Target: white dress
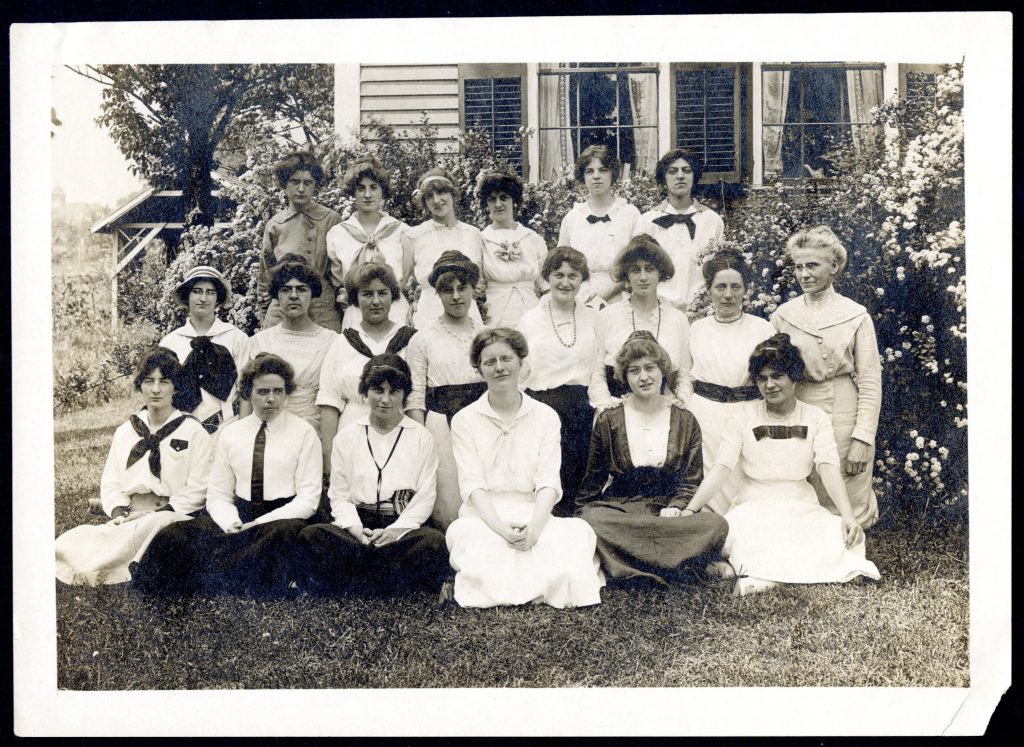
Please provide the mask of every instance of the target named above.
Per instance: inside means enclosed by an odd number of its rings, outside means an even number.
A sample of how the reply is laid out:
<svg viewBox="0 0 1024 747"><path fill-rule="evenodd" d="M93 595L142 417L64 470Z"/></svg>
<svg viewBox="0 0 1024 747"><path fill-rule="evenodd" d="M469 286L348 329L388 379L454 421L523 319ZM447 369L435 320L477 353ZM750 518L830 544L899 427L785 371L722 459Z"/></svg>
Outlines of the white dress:
<svg viewBox="0 0 1024 747"><path fill-rule="evenodd" d="M344 334L337 336L326 354L321 368L319 388L316 397L316 405L333 407L340 412L338 430L369 413L365 397L359 393L358 386L363 368L370 357L388 352L389 348L404 359L406 355L406 344L396 351L393 341L400 334L407 334L408 327L395 325L384 338L378 342L364 333L359 326L348 328L347 334L356 334L372 355L368 356L356 349Z"/></svg>
<svg viewBox="0 0 1024 747"><path fill-rule="evenodd" d="M724 432L716 463L731 467L738 462L742 464L745 476L734 505L725 516L729 531L722 553L740 576L784 583L846 582L861 575L877 580L880 575L874 563L866 559L864 540L848 549L842 539L841 519L819 504L815 489L807 480L814 466L826 463L840 465L830 418L820 408L797 401L795 409L788 417L780 419L767 413L764 400L742 403ZM763 428L806 428L805 436L758 433Z"/></svg>
<svg viewBox="0 0 1024 747"><path fill-rule="evenodd" d="M652 236L669 255L674 263L674 277L659 284L659 294L675 306L690 305L704 284L699 257L713 241L722 241L724 230L723 220L716 212L696 201L680 213L666 199L655 208L641 215L635 226L634 235L645 233ZM677 223L667 228L654 223L654 219L677 214L689 214L695 225L695 231L691 238L688 225Z"/></svg>
<svg viewBox="0 0 1024 747"><path fill-rule="evenodd" d="M319 432L319 411L316 404L322 366L328 350L339 336L332 330L316 325L311 330L297 331L289 330L278 324L257 333L249 340L252 356L262 352L278 355L291 365L295 372L295 390L287 398L286 409L304 419Z"/></svg>
<svg viewBox="0 0 1024 747"><path fill-rule="evenodd" d="M112 523L83 525L70 530L56 539L56 577L65 584L94 586L130 581L129 564L142 556L154 536L167 525L189 519L189 514L203 509L212 455L211 438L195 418L187 417L159 443L160 477L156 477L151 470L148 451L130 466L126 464L133 449L141 439L129 421L116 428L100 482L100 495L103 508L108 517L117 507L129 507L132 494L151 493L168 498L172 511L152 511L137 519L118 525ZM148 412L144 409L136 415L149 429ZM175 409L166 421L165 426L184 414Z"/></svg>
<svg viewBox="0 0 1024 747"><path fill-rule="evenodd" d="M381 255L399 281L402 277L402 236L409 229L408 225L388 215L383 215L373 233L367 236L358 221L357 214L353 213L348 219L331 228L326 235L326 247L332 284L339 289L343 288L345 274L356 265L367 261L367 256L375 251ZM407 324L409 305L402 294L398 299L393 301L388 317L397 324ZM351 305L346 308L342 321L342 329L358 325L362 318L357 306Z"/></svg>
<svg viewBox="0 0 1024 747"><path fill-rule="evenodd" d="M581 519L550 517L533 548L524 551L516 550L490 528L466 499L478 488L486 491L500 519L523 526L533 517L536 492L547 486L561 495L560 478L559 419L553 409L522 394L522 404L510 427L492 409L485 395L455 415L452 425L453 441L463 502L458 519L449 527L446 537L452 567L456 570L454 597L462 607L487 607L541 602L560 608L598 604L604 580L595 552L597 538L589 525Z"/></svg>
<svg viewBox="0 0 1024 747"><path fill-rule="evenodd" d="M749 358L757 344L774 334L774 329L768 320L744 313L738 321L722 324L711 316L697 320L690 327L690 351L693 362L690 379L730 388L753 386L748 370ZM724 427L734 413L742 406L743 402L720 402L692 392L692 385L689 378L684 385L687 391L686 406L696 418L701 428L703 460L706 470L715 462ZM731 506L742 477L742 469L738 464L720 492L711 498L707 505L718 514L724 515Z"/></svg>
<svg viewBox="0 0 1024 747"><path fill-rule="evenodd" d="M430 284L428 279L436 261L444 251L453 250L460 251L479 267L483 264L483 239L480 231L471 225L461 222L450 228L430 219L404 232L401 240L403 251L411 252L413 259L413 273L420 286L420 295L412 315L411 326L418 328L427 326L443 312L443 307L435 290ZM475 303L470 306L470 314L476 322L481 323L479 310Z"/></svg>
<svg viewBox="0 0 1024 747"><path fill-rule="evenodd" d="M560 226L558 246L569 246L581 252L586 256L591 278L581 286L578 297L581 301L599 307L587 299L595 292L604 297L617 283L611 278L617 256L627 245L634 232L635 225L640 216L639 210L623 198L617 196L606 214L610 221L591 222L586 219L593 214L588 201L578 203L565 215ZM617 293L606 298L609 304L621 300L621 294Z"/></svg>
<svg viewBox="0 0 1024 747"><path fill-rule="evenodd" d="M536 306L538 302L535 287L547 250L546 243L537 233L517 222L513 228L499 229L490 224L481 232L484 239L483 262L483 275L487 282L488 327L515 327L524 312ZM503 255L511 257L504 260Z"/></svg>
<svg viewBox="0 0 1024 747"><path fill-rule="evenodd" d="M458 473L452 446L452 437L447 417L440 412L428 411L426 407L426 390L433 387L482 383L481 375L470 365L469 350L473 338L483 327L479 324L474 324L471 331L460 337L446 329L440 320L435 321L417 333L409 343L407 358L412 373L412 390L407 401L407 410L425 410L425 426L434 439L438 460L436 497L433 515L435 521L443 531L455 518L462 504L459 488Z"/></svg>
<svg viewBox="0 0 1024 747"><path fill-rule="evenodd" d="M209 337L213 343L226 348L232 356L238 376L250 359L249 338L239 329L233 325L217 318L205 335L200 335L194 328L190 319L180 327L170 332L161 339L159 345L171 349L183 365L192 351L192 341L196 338L204 336ZM202 401L191 413L202 422L220 412L222 418L222 424L233 416L233 402L237 390L234 386L227 398L221 400L206 390L201 388Z"/></svg>

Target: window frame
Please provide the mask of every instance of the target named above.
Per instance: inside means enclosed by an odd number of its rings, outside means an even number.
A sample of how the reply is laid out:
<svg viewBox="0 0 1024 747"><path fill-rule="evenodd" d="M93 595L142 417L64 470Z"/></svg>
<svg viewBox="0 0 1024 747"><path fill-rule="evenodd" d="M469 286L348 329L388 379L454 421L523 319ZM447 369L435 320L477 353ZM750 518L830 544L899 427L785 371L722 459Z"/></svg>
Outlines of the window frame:
<svg viewBox="0 0 1024 747"><path fill-rule="evenodd" d="M459 130L466 133L465 80L504 78L520 78L520 120L524 128L529 126L527 111L527 63L458 63L458 74ZM521 177L526 181L529 176L529 150L524 140L521 144Z"/></svg>
<svg viewBox="0 0 1024 747"><path fill-rule="evenodd" d="M669 148L676 148L679 124L676 114L677 101L676 73L680 71L717 69L730 67L734 69L736 85L733 96L735 167L732 171L704 171L700 183L705 185L723 182L731 184L739 184L749 181L748 177L753 169L752 146L752 103L750 93L751 87L753 64L749 62L671 62L669 66Z"/></svg>
<svg viewBox="0 0 1024 747"><path fill-rule="evenodd" d="M613 62L605 63L611 66L588 66L581 63L548 61L537 64L538 88L540 76L563 76L575 74L653 74L655 95L660 97L660 77L664 72L662 63L654 62L643 64L633 64ZM618 123L611 127L616 133L617 157L621 161L621 139L618 134L625 129L634 130L650 130L654 132L655 142L659 142L662 124L659 120L660 100L655 110L655 121L653 125L636 125L624 126ZM566 130L572 135L588 129L611 129L607 126L580 125L565 127L541 127L543 119L538 105L536 131L539 139L542 132ZM576 135L573 147L576 153L580 152L580 137ZM617 84L616 93L617 97L616 110L622 109L618 98L622 88ZM573 65L577 67L550 68L544 65ZM623 169L629 164L623 163Z"/></svg>
<svg viewBox="0 0 1024 747"><path fill-rule="evenodd" d="M953 63L939 64L909 63L898 63L898 87L897 91L899 99L905 100L907 93L907 78L909 73L941 74L948 65Z"/></svg>

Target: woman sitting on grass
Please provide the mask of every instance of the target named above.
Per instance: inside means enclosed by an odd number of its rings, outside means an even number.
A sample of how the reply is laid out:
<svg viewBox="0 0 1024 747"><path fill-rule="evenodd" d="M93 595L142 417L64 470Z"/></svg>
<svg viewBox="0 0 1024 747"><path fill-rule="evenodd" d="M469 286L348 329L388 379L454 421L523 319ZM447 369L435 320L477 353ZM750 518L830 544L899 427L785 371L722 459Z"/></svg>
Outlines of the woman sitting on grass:
<svg viewBox="0 0 1024 747"><path fill-rule="evenodd" d="M65 533L56 539L56 576L66 584L93 586L126 582L130 579L128 564L143 554L154 535L167 525L191 518L204 507L211 452L210 437L197 419L179 411L175 401L181 386L182 372L175 354L164 348L153 348L143 354L137 364L134 385L144 402L141 410L115 431L100 483L100 497L103 511L112 518L104 525L82 525Z"/></svg>
<svg viewBox="0 0 1024 747"><path fill-rule="evenodd" d="M819 408L796 399L796 384L804 379L805 365L800 353L786 334L777 334L755 347L748 369L764 400L743 403L725 430L715 462L688 506L697 512L721 489L734 465L741 462L745 474L732 508L724 515L730 530L722 553L730 562L717 564L722 576L738 575L734 594L740 596L791 583L846 582L863 575L876 580L880 577L875 564L865 558L864 532L853 513L839 469L840 462L829 416ZM834 515L819 503L815 488L807 479L815 467L840 516Z"/></svg>
<svg viewBox="0 0 1024 747"><path fill-rule="evenodd" d="M369 414L343 428L334 439L329 495L334 523L309 526L300 535L310 555L306 586L312 592L335 593L350 590L396 591L424 586L436 592L450 572L443 533L434 528L421 526L429 519L434 505L437 462L432 435L421 425L402 414L412 386L409 367L398 355L385 354L372 357L364 366L358 389L367 399Z"/></svg>
<svg viewBox="0 0 1024 747"><path fill-rule="evenodd" d="M155 537L144 557L130 569L137 587L152 593L232 593L256 596L285 594L299 574L300 550L298 535L319 505L322 484L321 449L315 430L306 421L286 410L287 397L294 389L294 373L290 365L278 356L260 353L244 370L239 383L242 396L251 403L253 414L225 426L217 444L207 492L207 516L168 527Z"/></svg>
<svg viewBox="0 0 1024 747"><path fill-rule="evenodd" d="M446 539L455 571L454 598L463 607L487 607L542 602L559 608L599 604L603 581L594 552L596 537L588 525L579 519L552 517L551 510L561 496L560 478L559 419L554 410L524 394L519 387L520 368L529 350L521 333L505 327L482 331L472 342L470 360L487 384L487 393L458 412L452 420L453 444L463 502L458 518L449 526Z"/></svg>
<svg viewBox="0 0 1024 747"><path fill-rule="evenodd" d="M587 469L576 503L582 506L581 517L591 525L597 536L597 552L606 573L616 580L644 578L663 584L677 579L699 558L701 568L716 555L727 534L726 521L709 511L698 514L688 506L702 478L701 430L694 416L670 395L677 375L666 352L648 331L637 331L630 336L615 358L615 377L632 392L618 405L599 414L594 427Z"/></svg>

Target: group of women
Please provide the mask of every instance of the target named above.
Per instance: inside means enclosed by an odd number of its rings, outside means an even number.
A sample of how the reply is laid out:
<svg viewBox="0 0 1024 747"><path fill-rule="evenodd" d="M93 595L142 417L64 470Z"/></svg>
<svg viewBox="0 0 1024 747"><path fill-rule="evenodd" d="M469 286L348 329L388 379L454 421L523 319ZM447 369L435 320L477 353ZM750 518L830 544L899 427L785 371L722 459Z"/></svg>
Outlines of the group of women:
<svg viewBox="0 0 1024 747"><path fill-rule="evenodd" d="M391 191L388 173L372 157L354 163L342 182L356 207L348 220L313 200L324 173L308 153L293 154L274 167L289 205L267 223L258 285L264 328L250 339L216 314L231 304L231 288L215 267L195 267L176 289L189 319L140 360L135 381L145 406L116 432L100 485L108 524L77 527L57 539L57 577L68 584L127 582L152 593L286 594L430 588L466 607L544 602L558 608L597 604L608 580L668 583L699 573L736 578L734 592L743 595L786 583L841 582L879 574L865 555L864 530L878 518L870 471L880 402L880 363L870 315L832 287L846 263L846 250L827 226L798 231L787 244L803 294L782 305L769 321L743 312L754 279L742 255L722 250L701 263L701 254L722 232L721 217L692 198L702 165L687 151L672 150L659 161L656 176L666 200L644 215L613 192L620 164L607 147L584 149L575 174L589 195L564 217L556 249L516 220L523 199L523 184L515 174L482 174L474 194L492 222L482 231L457 220L458 186L442 168L425 172L414 193L431 217L412 229L381 210ZM690 325L685 310L705 286L714 312Z"/></svg>

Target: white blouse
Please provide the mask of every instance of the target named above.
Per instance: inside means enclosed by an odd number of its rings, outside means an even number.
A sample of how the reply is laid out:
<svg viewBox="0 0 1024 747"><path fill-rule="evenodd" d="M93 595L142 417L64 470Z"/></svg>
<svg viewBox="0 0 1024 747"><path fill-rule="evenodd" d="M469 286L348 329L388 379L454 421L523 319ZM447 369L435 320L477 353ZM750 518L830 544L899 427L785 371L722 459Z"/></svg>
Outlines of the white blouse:
<svg viewBox="0 0 1024 747"><path fill-rule="evenodd" d="M141 440L130 422L123 423L115 431L100 481L100 493L102 508L109 516L116 507L129 507L133 493L151 493L168 498L170 506L178 513L194 513L204 507L212 453L210 436L194 417L187 417L159 446L161 473L160 479L153 475L149 466L149 451L129 467L127 461L130 451ZM152 432L147 409L136 414ZM182 412L174 410L164 424L182 416Z"/></svg>
<svg viewBox="0 0 1024 747"><path fill-rule="evenodd" d="M553 488L560 498L562 492L559 473L561 461L560 444L560 420L552 408L523 394L520 408L510 426L494 411L485 394L453 416L451 425L455 460L457 464L461 496L465 502L474 491L535 493L545 487Z"/></svg>
<svg viewBox="0 0 1024 747"><path fill-rule="evenodd" d="M331 406L341 412L349 402L365 404L365 397L358 392L358 384L364 367L369 358L354 349L349 341L342 335L337 335L326 355L321 370L319 388L316 398L316 404L322 406ZM383 339L377 341L366 334L359 326L353 327L372 354L377 355L385 353L391 340L403 326L395 324ZM405 359L407 348L397 354Z"/></svg>
<svg viewBox="0 0 1024 747"><path fill-rule="evenodd" d="M481 325L473 323L472 331L460 336L452 332L438 319L422 330L418 331L409 342L407 358L412 376L412 389L407 402L407 410L419 409L425 411L425 396L427 387L476 383L483 380L470 363L469 351L474 335L483 329Z"/></svg>
<svg viewBox="0 0 1024 747"><path fill-rule="evenodd" d="M401 239L404 255L412 258L412 273L420 285L420 296L411 326L424 327L443 312L443 307L434 289L430 286L428 278L437 259L447 250L459 250L480 268L483 261L483 237L478 229L461 221L449 228L431 218L405 232ZM473 303L470 307L470 312L479 322L479 311Z"/></svg>
<svg viewBox="0 0 1024 747"><path fill-rule="evenodd" d="M377 497L378 463L383 469L380 486L380 498L387 501L397 491L407 489L416 492L413 498L391 526L406 531L418 528L430 517L436 497L436 475L438 463L432 436L424 427L405 416L389 434L379 434L369 423L368 417L362 417L339 431L334 441L332 455L331 485L328 492L335 524L343 528L363 526L356 508L359 504L375 506Z"/></svg>
<svg viewBox="0 0 1024 747"><path fill-rule="evenodd" d="M666 199L655 208L640 216L634 229L634 235L645 233L651 235L669 255L673 262L675 271L672 279L659 283L658 294L675 306L689 305L704 286L699 256L713 241L721 241L724 233L724 222L716 212L696 201L684 211L678 211ZM688 226L679 222L665 229L653 222L656 218L677 214L690 214L697 229L691 239Z"/></svg>
<svg viewBox="0 0 1024 747"><path fill-rule="evenodd" d="M206 335L211 338L212 342L226 348L232 356L239 376L250 359L249 337L234 325L216 318ZM173 351L183 365L192 349L190 344L194 338L201 336L194 328L190 319L186 319L184 325L170 332L161 339L159 345ZM237 389L233 388L226 400L221 401L204 389L201 389L202 402L191 413L200 420L204 420L215 414L219 410L225 420L233 416L232 404Z"/></svg>
<svg viewBox="0 0 1024 747"><path fill-rule="evenodd" d="M536 391L549 390L564 385L588 385L598 359L601 346L597 334L597 311L584 305L578 300L575 309L575 330L571 319L558 325L556 337L550 313L550 296L545 296L536 307L524 313L518 325L519 330L527 340L529 352L528 359L530 366L529 375L522 380L526 388ZM576 342L567 348L564 344L571 343Z"/></svg>
<svg viewBox="0 0 1024 747"><path fill-rule="evenodd" d="M258 524L284 519L307 519L315 513L319 505L322 486L322 451L318 435L311 425L301 418L287 411L283 411L267 425L264 456L264 496L268 501L294 496L293 500L256 519ZM253 454L256 436L263 421L254 413L224 427L219 435L207 493L207 510L216 523L223 529L240 520L234 499L250 500Z"/></svg>
<svg viewBox="0 0 1024 747"><path fill-rule="evenodd" d="M623 198L617 196L607 213L611 221L588 222L587 217L593 214L588 201L577 203L563 218L559 231L558 246L569 246L583 253L586 257L591 276L588 287L604 296L615 283L611 278L617 256L625 247L634 233L635 225L640 216L639 210Z"/></svg>
<svg viewBox="0 0 1024 747"><path fill-rule="evenodd" d="M603 345L590 382L590 398L593 406L611 405L612 400L608 387L605 366L614 366L615 358L630 334L637 330L646 330L652 333L668 354L673 365L679 372L676 394L685 401L692 362L689 341L689 323L685 314L663 300L659 300L658 306L646 313L633 310L632 304L627 300L621 303L610 305L599 312L597 318L598 336Z"/></svg>
<svg viewBox="0 0 1024 747"><path fill-rule="evenodd" d="M664 465L667 453L670 424L671 406L662 407L655 413L651 414L638 412L633 407L627 406L623 409L631 462L636 467L660 467Z"/></svg>
<svg viewBox="0 0 1024 747"><path fill-rule="evenodd" d="M330 263L331 281L335 288L342 288L344 281L344 275L359 262L365 261L358 256L367 240L372 241L398 280L402 277L402 237L409 228L408 225L388 215L383 215L375 230L362 241L355 237L366 235L354 212L348 219L330 229L326 235L327 256Z"/></svg>
<svg viewBox="0 0 1024 747"><path fill-rule="evenodd" d="M287 398L287 409L303 418L315 428L319 428L319 413L316 403L322 366L328 351L338 337L334 331L318 325L309 330L301 331L289 330L278 324L257 333L249 340L252 356L262 352L272 353L281 357L291 365L295 372L295 390Z"/></svg>
<svg viewBox="0 0 1024 747"><path fill-rule="evenodd" d="M721 386L732 387L748 386L752 384L748 369L749 358L756 345L772 336L776 332L769 321L749 314L743 314L740 320L726 323L717 322L713 316L698 319L690 327L689 341L692 359L691 380L698 380ZM692 382L687 381L688 392L692 390Z"/></svg>

